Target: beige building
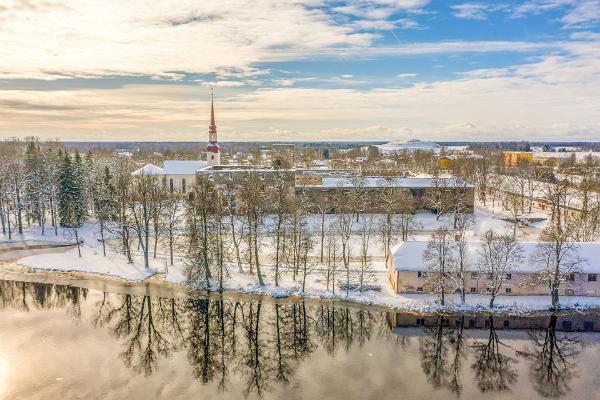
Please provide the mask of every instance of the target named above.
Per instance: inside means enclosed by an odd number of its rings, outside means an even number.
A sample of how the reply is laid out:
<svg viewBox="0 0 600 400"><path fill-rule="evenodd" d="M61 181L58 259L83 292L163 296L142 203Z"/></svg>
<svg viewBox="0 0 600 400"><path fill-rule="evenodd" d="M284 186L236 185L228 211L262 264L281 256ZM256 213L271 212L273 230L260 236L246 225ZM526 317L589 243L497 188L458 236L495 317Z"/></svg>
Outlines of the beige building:
<svg viewBox="0 0 600 400"><path fill-rule="evenodd" d="M133 176L150 175L161 177L165 186L167 187L170 193L188 194L193 192L197 171L207 168L207 162L202 160L165 160L162 169L153 164L148 164L132 173Z"/></svg>
<svg viewBox="0 0 600 400"><path fill-rule="evenodd" d="M391 286L396 293L424 293L433 291L432 284L427 278L427 268L423 259L423 254L427 246L427 241L407 241L402 243L395 248L387 266L388 276ZM561 285L559 295L596 296L600 295L600 243L578 243L579 256L586 260L581 267L580 271L571 275L570 280ZM538 272L531 260L537 245L534 241L521 243L523 250L523 262L510 274L505 277L505 282L499 295L546 295L550 293L547 286L538 283ZM486 277L481 275L476 268L469 268L466 274L466 292L474 294L486 294ZM467 259L470 266L475 266L479 257L482 242L470 242L467 246ZM448 286L447 290L450 294L454 289Z"/></svg>

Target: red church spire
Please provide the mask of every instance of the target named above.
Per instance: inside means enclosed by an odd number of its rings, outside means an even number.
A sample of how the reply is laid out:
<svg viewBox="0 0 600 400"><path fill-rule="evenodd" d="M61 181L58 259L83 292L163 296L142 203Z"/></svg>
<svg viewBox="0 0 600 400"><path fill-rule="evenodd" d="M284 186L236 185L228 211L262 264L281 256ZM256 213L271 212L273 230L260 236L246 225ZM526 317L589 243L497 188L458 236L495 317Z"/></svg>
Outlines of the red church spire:
<svg viewBox="0 0 600 400"><path fill-rule="evenodd" d="M217 128L215 120L214 107L214 95L211 87L211 115L209 129L209 143L207 146L207 152L212 153L219 153L219 146L217 140Z"/></svg>

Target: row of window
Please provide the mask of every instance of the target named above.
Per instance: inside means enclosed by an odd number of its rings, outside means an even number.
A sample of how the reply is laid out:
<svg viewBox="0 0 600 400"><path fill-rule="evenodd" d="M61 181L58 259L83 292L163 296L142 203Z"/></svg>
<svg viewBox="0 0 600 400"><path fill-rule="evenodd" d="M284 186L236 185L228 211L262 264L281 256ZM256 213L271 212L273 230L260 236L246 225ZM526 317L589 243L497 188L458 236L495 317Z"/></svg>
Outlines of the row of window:
<svg viewBox="0 0 600 400"><path fill-rule="evenodd" d="M595 325L594 321L584 321L583 328L586 331L593 331ZM562 328L565 330L572 330L572 321L568 320L562 320ZM425 326L426 322L425 318L416 318L416 325L421 326ZM476 325L476 321L473 319L469 319L468 324L469 328L474 328ZM506 318L503 322L503 327L508 328L510 325L510 321ZM491 322L487 318L484 322L485 327L489 327ZM442 322L443 325L449 325L449 319L443 319Z"/></svg>
<svg viewBox="0 0 600 400"><path fill-rule="evenodd" d="M598 278L598 274L594 273L589 273L591 274L587 274L587 281L590 282L596 282ZM425 271L418 271L417 273L417 277L420 278L426 278L427 276L427 272ZM479 273L477 272L471 272L471 279L479 279ZM575 275L576 274L572 273L567 276L567 280L570 281L575 281ZM508 273L505 277L506 280L512 280L512 274Z"/></svg>

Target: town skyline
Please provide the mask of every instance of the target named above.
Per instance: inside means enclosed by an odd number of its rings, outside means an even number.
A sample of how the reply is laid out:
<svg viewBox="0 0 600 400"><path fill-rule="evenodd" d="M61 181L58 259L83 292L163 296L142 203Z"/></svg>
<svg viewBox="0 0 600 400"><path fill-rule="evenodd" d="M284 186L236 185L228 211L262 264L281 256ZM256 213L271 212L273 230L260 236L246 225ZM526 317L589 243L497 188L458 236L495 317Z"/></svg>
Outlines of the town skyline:
<svg viewBox="0 0 600 400"><path fill-rule="evenodd" d="M210 90L213 86L221 141L306 141L323 140L404 141L414 138L443 141L487 140L592 141L600 135L600 31L600 0L542 0L487 2L403 0L285 2L272 0L250 6L238 1L198 4L191 2L166 3L136 2L127 7L117 3L71 2L32 4L16 1L3 5L0 44L0 137L38 137L42 140L59 139L64 141L159 140L187 141L205 139L209 120Z"/></svg>

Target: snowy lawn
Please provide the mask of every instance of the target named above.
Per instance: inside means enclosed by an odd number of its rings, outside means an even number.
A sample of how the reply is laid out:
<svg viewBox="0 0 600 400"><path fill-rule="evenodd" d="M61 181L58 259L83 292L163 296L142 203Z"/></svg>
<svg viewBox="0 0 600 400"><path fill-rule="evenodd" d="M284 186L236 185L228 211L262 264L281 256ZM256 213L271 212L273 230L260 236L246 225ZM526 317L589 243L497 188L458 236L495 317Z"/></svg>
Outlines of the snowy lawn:
<svg viewBox="0 0 600 400"><path fill-rule="evenodd" d="M333 298L389 307L404 311L427 312L439 310L477 310L482 311L488 309L489 297L484 295L467 295L467 304L461 305L457 296L451 295L447 296L447 304L443 308L438 304L436 296L424 294L397 295L392 291L388 281L380 245L375 235L369 251L373 257L373 270L379 290L362 291L351 290L348 294L337 286L335 294L327 290L324 270L314 270L307 278L306 287L303 292L300 280L293 281L289 271L282 275L279 286L273 285L274 279L270 256L273 247L267 237L263 242L261 267L266 285L260 287L256 274L250 274L245 266L245 272L239 272L237 265L229 265L224 289L280 297L293 295L320 298ZM183 263L178 257L175 266L167 266L167 254L159 252L156 259L151 258L151 266L148 270L143 267L141 252L135 252L134 263L129 264L123 255L115 252L107 245L107 257L103 257L101 244L98 240L97 225L89 222L79 230L79 235L83 242L81 249L82 257L78 257L77 247L71 248L63 253L44 254L29 256L19 260L17 264L30 268L56 271L85 273L110 276L132 281L141 281L157 274L165 274L164 282L185 285L185 276ZM496 300L496 310L513 312L547 310L550 306L550 296L499 296ZM471 239L475 240L489 228L499 231L508 229L508 225L498 215L478 207L475 212L475 220ZM48 230L43 237L37 229L33 228L23 235L3 242L16 243L30 241L49 241L73 243L72 233L68 230L59 230L59 235L55 236L53 231ZM417 219L423 227L423 231L415 233L415 238L419 240L429 240L429 231L444 226L452 228L452 216L442 216L439 220L431 213L418 213ZM600 307L600 297L561 297L561 304L566 307L583 309L593 307ZM344 272L341 268L337 273L337 279L343 281L345 276ZM539 228L529 228L532 236L539 234ZM358 235L351 240L352 245L359 245ZM312 254L316 256L320 248L318 244ZM212 282L212 288L217 289L216 282Z"/></svg>

